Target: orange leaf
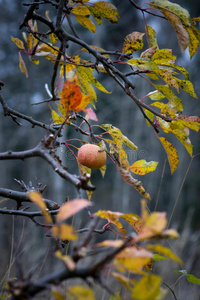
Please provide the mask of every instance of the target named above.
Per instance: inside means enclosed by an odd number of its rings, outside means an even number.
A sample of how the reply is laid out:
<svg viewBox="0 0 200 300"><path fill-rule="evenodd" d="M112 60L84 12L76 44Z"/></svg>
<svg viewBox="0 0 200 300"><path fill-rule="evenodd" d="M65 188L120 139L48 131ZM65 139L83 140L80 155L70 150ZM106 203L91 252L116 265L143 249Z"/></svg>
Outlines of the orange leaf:
<svg viewBox="0 0 200 300"><path fill-rule="evenodd" d="M75 241L77 238L77 234L76 236L75 229L70 225L66 224L63 224L59 225L54 225L51 230L52 231L52 235L56 238L58 238L62 240L70 240Z"/></svg>
<svg viewBox="0 0 200 300"><path fill-rule="evenodd" d="M61 92L61 99L60 101L66 110L67 111L72 110L74 111L80 105L82 98L82 94L80 88L76 83L68 81L66 81L64 85L63 89Z"/></svg>
<svg viewBox="0 0 200 300"><path fill-rule="evenodd" d="M57 222L60 222L72 216L84 208L91 205L91 202L85 199L75 199L66 203L61 206L59 211L57 215Z"/></svg>
<svg viewBox="0 0 200 300"><path fill-rule="evenodd" d="M30 200L38 206L41 210L47 224L48 224L52 223L52 219L45 202L42 197L40 193L36 191L30 191L29 193L28 191L28 196Z"/></svg>

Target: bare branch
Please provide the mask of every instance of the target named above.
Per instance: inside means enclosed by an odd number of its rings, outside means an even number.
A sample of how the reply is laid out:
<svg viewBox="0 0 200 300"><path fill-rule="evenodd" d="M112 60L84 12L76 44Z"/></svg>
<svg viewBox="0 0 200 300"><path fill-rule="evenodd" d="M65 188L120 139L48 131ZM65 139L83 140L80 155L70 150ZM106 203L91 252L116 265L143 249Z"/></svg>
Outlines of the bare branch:
<svg viewBox="0 0 200 300"><path fill-rule="evenodd" d="M13 190L0 187L0 196L1 196L5 198L12 199L16 201L21 205L21 203L26 202L31 202L28 196L27 196L26 192L21 192ZM51 200L47 199L44 199L45 203L46 203L49 210L54 210L59 208L59 205L55 202Z"/></svg>
<svg viewBox="0 0 200 300"><path fill-rule="evenodd" d="M49 163L57 174L63 178L67 180L73 184L78 188L76 189L94 190L95 188L94 186L88 183L88 181L84 177L71 174L55 159L51 156L50 151L49 149L46 149L44 143L41 142L41 143L36 146L36 147L29 150L21 151L17 152L9 151L1 153L0 154L0 160L13 159L18 159L23 160L32 157L41 157Z"/></svg>
<svg viewBox="0 0 200 300"><path fill-rule="evenodd" d="M11 116L12 118L14 117L23 119L27 121L33 125L33 127L36 126L43 128L46 130L47 130L52 133L56 133L58 131L55 129L50 125L46 125L46 124L33 119L33 118L23 114L15 110L10 108L5 101L1 91L0 92L0 101L4 111L4 115L7 116Z"/></svg>

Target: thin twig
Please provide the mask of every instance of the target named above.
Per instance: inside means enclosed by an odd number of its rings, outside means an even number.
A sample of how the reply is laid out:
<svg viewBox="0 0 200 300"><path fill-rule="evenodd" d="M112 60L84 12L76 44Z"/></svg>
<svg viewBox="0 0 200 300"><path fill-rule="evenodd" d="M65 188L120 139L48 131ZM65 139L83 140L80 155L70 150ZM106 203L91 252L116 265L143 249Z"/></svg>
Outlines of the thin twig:
<svg viewBox="0 0 200 300"><path fill-rule="evenodd" d="M50 125L46 125L46 124L33 119L33 118L23 114L15 110L10 108L5 101L1 91L0 92L0 101L4 111L4 115L7 116L19 118L23 119L27 121L33 125L33 127L36 126L43 128L50 132L55 134L57 131Z"/></svg>

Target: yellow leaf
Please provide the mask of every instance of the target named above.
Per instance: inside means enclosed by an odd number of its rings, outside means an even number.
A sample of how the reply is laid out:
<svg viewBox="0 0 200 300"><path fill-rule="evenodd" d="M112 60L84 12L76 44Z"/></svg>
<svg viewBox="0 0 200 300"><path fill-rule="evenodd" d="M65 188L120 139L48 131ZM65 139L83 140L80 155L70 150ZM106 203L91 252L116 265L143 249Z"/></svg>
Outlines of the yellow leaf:
<svg viewBox="0 0 200 300"><path fill-rule="evenodd" d="M186 26L190 26L191 25L190 20L190 16L187 10L183 8L179 5L166 0L165 1L161 0L153 0L149 2L149 5L161 11L161 12L169 21L173 27L177 35L178 40L181 51L184 51L187 47L189 43L189 36L186 30Z"/></svg>
<svg viewBox="0 0 200 300"><path fill-rule="evenodd" d="M154 84L154 87L160 92L153 94L152 100L158 100L162 99L162 94L168 99L171 107L176 109L178 111L183 111L183 107L182 100L175 95L173 91L168 87L170 86L164 85L158 85ZM151 95L150 96L151 98ZM157 98L159 99L156 99Z"/></svg>
<svg viewBox="0 0 200 300"><path fill-rule="evenodd" d="M188 93L193 97L196 98L198 98L194 90L193 84L188 80L181 80L177 78L176 77L176 81L180 88L187 92Z"/></svg>
<svg viewBox="0 0 200 300"><path fill-rule="evenodd" d="M188 25L186 28L186 29L189 35L189 49L190 57L191 59L196 52L197 52L199 46L200 34L200 30L193 26L189 27Z"/></svg>
<svg viewBox="0 0 200 300"><path fill-rule="evenodd" d="M151 26L147 24L146 28L145 32L146 31L147 40L149 48L155 47L158 48L156 36L156 32L154 30Z"/></svg>
<svg viewBox="0 0 200 300"><path fill-rule="evenodd" d="M65 224L62 224L58 225L54 225L51 230L53 236L56 238L63 240L70 240L75 241L77 238L77 234L75 233L75 229L71 225Z"/></svg>
<svg viewBox="0 0 200 300"><path fill-rule="evenodd" d="M21 71L26 77L27 79L28 77L28 72L24 61L22 57L20 51L19 53L19 67Z"/></svg>
<svg viewBox="0 0 200 300"><path fill-rule="evenodd" d="M174 126L176 122L172 120L173 124L170 124L171 131L170 132L176 136L184 146L192 158L193 149L193 145L192 145L190 140L188 136L185 132L185 126L183 129L179 129L178 126L178 120L176 126L178 127L174 128L172 127ZM181 123L180 123L180 124L184 125Z"/></svg>
<svg viewBox="0 0 200 300"><path fill-rule="evenodd" d="M199 131L200 125L200 118L196 116L192 116L182 115L178 117L176 117L176 122L177 120L179 124L181 124L185 127L187 127L197 132ZM174 125L174 123L175 121L172 121Z"/></svg>
<svg viewBox="0 0 200 300"><path fill-rule="evenodd" d="M79 15L77 15L76 18L77 21L83 26L90 30L91 32L95 33L96 31L96 27L92 21L87 17Z"/></svg>
<svg viewBox="0 0 200 300"><path fill-rule="evenodd" d="M144 33L136 32L132 32L132 33L128 35L124 38L124 42L122 52L125 53L131 53L131 54L143 48L143 39Z"/></svg>
<svg viewBox="0 0 200 300"><path fill-rule="evenodd" d="M106 50L98 46L94 45L90 45L90 47L100 52L102 52L106 51ZM85 48L83 48L80 50L87 52L89 51ZM107 54L101 54L104 56L109 58L111 57Z"/></svg>
<svg viewBox="0 0 200 300"><path fill-rule="evenodd" d="M97 81L92 72L89 68L79 67L77 69L77 74L78 72L79 76L81 76L84 81L85 81L89 84L93 84L94 86L100 90L105 93L112 93L110 92L109 92Z"/></svg>
<svg viewBox="0 0 200 300"><path fill-rule="evenodd" d="M130 278L128 278L121 274L115 272L111 272L111 275L121 283L119 284L123 284L128 290L131 290L131 282Z"/></svg>
<svg viewBox="0 0 200 300"><path fill-rule="evenodd" d="M138 147L124 135L122 135L123 143L130 148L136 150L137 152L138 148Z"/></svg>
<svg viewBox="0 0 200 300"><path fill-rule="evenodd" d="M148 110L146 109L144 109L144 110L146 114L149 118L152 122L154 119L154 114ZM149 121L147 119L146 121L148 126L150 126L151 125Z"/></svg>
<svg viewBox="0 0 200 300"><path fill-rule="evenodd" d="M132 299L143 300L157 300L160 293L161 278L159 276L155 275L151 275L147 274L148 275L143 276L140 281L136 284L133 290L131 295Z"/></svg>
<svg viewBox="0 0 200 300"><path fill-rule="evenodd" d="M117 166L117 168L121 176L125 182L126 182L133 187L145 198L149 200L152 198L150 196L149 193L147 193L142 185L142 182L132 177L129 171L123 168L124 167Z"/></svg>
<svg viewBox="0 0 200 300"><path fill-rule="evenodd" d="M121 247L124 243L124 241L122 240L105 240L105 241L95 244L95 246L92 246L96 248L97 247L113 247L117 248Z"/></svg>
<svg viewBox="0 0 200 300"><path fill-rule="evenodd" d="M75 199L65 203L61 206L57 215L57 223L61 222L77 213L84 208L91 206L91 202L85 199Z"/></svg>
<svg viewBox="0 0 200 300"><path fill-rule="evenodd" d="M64 254L59 250L58 249L55 253L55 256L59 259L63 261L69 270L74 270L76 268L76 264L73 260L71 256L66 255L62 255Z"/></svg>
<svg viewBox="0 0 200 300"><path fill-rule="evenodd" d="M60 116L59 115L57 112L52 109L51 110L52 118L54 123L61 124L64 122L65 118L64 118Z"/></svg>
<svg viewBox="0 0 200 300"><path fill-rule="evenodd" d="M118 254L115 257L114 263L117 268L119 268L124 267L124 268L135 272L139 272L140 273L145 265L148 263L151 258L153 258L153 254L150 252L144 249L138 249L135 247L128 247L123 250Z"/></svg>
<svg viewBox="0 0 200 300"><path fill-rule="evenodd" d="M27 46L29 50L29 52L31 52L37 44L38 42L38 40L31 34L33 33L30 33L27 38Z"/></svg>
<svg viewBox="0 0 200 300"><path fill-rule="evenodd" d="M39 60L36 59L30 56L29 57L30 61L36 64L37 65L40 63Z"/></svg>
<svg viewBox="0 0 200 300"><path fill-rule="evenodd" d="M175 239L179 238L179 235L177 231L173 229L167 229L162 232L162 236L165 240L165 238L169 239L167 238Z"/></svg>
<svg viewBox="0 0 200 300"><path fill-rule="evenodd" d="M130 226L134 228L134 229L137 233L141 233L143 229L143 220L138 216L132 213L127 213L129 214L124 214L119 217L125 220L125 221L129 223Z"/></svg>
<svg viewBox="0 0 200 300"><path fill-rule="evenodd" d="M158 234L162 233L162 232L165 228L167 224L166 212L153 212L153 213L149 215L144 225L143 232L147 232L151 231L154 234Z"/></svg>
<svg viewBox="0 0 200 300"><path fill-rule="evenodd" d="M156 63L151 60L152 59L146 58L134 58L136 59L131 59L127 61L127 64L131 65L134 68L140 71L150 71L157 72L155 71L159 72L160 70L156 64Z"/></svg>
<svg viewBox="0 0 200 300"><path fill-rule="evenodd" d="M91 14L99 26L100 25L101 25L102 22L101 13L95 6L90 6L88 7L89 9Z"/></svg>
<svg viewBox="0 0 200 300"><path fill-rule="evenodd" d="M141 53L140 58L145 58L149 59L152 58L152 57L157 50L157 49L156 45L155 47L152 47L147 49L143 52Z"/></svg>
<svg viewBox="0 0 200 300"><path fill-rule="evenodd" d="M73 7L71 11L71 13L82 16L88 16L90 15L90 11L88 7L86 6L76 6L78 7Z"/></svg>
<svg viewBox="0 0 200 300"><path fill-rule="evenodd" d="M151 250L162 255L164 255L173 260L179 263L179 264L183 264L183 263L179 257L173 252L170 249L163 246L159 244L153 244L155 245L150 244L152 245L146 245L146 248L149 250Z"/></svg>
<svg viewBox="0 0 200 300"><path fill-rule="evenodd" d="M109 211L109 210L107 211L103 210L99 210L99 211L95 213L95 215L100 217L101 218L107 219L107 220L117 227L117 228L120 232L125 233L126 231L123 227L123 225L119 222L119 218L122 213Z"/></svg>
<svg viewBox="0 0 200 300"><path fill-rule="evenodd" d="M100 127L109 133L112 137L114 142L118 145L123 143L130 148L136 150L138 150L138 147L124 135L122 134L121 130L111 124L102 124Z"/></svg>
<svg viewBox="0 0 200 300"><path fill-rule="evenodd" d="M150 172L153 172L156 168L158 164L158 162L152 161L148 162L145 160L138 160L140 161L136 161L133 165L132 164L129 168L130 171L136 174L140 175L144 175Z"/></svg>
<svg viewBox="0 0 200 300"><path fill-rule="evenodd" d="M174 88L179 92L179 86L177 82L176 78L174 78L170 72L168 70L164 69L159 69L159 68L154 70L157 75L164 81L169 85Z"/></svg>
<svg viewBox="0 0 200 300"><path fill-rule="evenodd" d="M59 291L53 290L52 289L52 294L55 299L58 300L66 300L66 297L62 295Z"/></svg>
<svg viewBox="0 0 200 300"><path fill-rule="evenodd" d="M95 297L92 290L87 287L80 285L81 286L75 285L77 286L72 286L68 288L67 289L67 296L68 300L95 300Z"/></svg>
<svg viewBox="0 0 200 300"><path fill-rule="evenodd" d="M151 100L156 101L163 100L161 99L165 98L165 95L159 91L157 90L154 91L147 94L147 95Z"/></svg>
<svg viewBox="0 0 200 300"><path fill-rule="evenodd" d="M93 106L94 106L94 101L98 100L97 99L97 96L95 91L93 87L92 86L91 82L87 81L89 80L87 71L85 71L86 68L81 67L77 67L76 70L76 75L80 83L81 88L85 94L87 94L91 95L93 101L91 101Z"/></svg>
<svg viewBox="0 0 200 300"><path fill-rule="evenodd" d="M167 62L174 61L176 60L176 56L172 55L172 50L170 49L159 49L161 50L157 50L153 55L151 59L157 64L162 64Z"/></svg>
<svg viewBox="0 0 200 300"><path fill-rule="evenodd" d="M25 50L23 40L22 42L19 38L15 38L11 36L11 40L16 44L19 49Z"/></svg>
<svg viewBox="0 0 200 300"><path fill-rule="evenodd" d="M52 32L49 36L50 41L53 45L54 44L58 41L58 37L53 33Z"/></svg>
<svg viewBox="0 0 200 300"><path fill-rule="evenodd" d="M166 140L166 138L162 137L158 137L164 148L167 154L168 159L171 171L171 173L172 175L177 168L179 163L179 161L178 155L177 151L171 143Z"/></svg>
<svg viewBox="0 0 200 300"><path fill-rule="evenodd" d="M108 19L111 23L117 23L118 21L119 14L116 7L112 4L108 2L103 1L99 1L94 3L94 6L98 12L100 17Z"/></svg>
<svg viewBox="0 0 200 300"><path fill-rule="evenodd" d="M43 217L44 217L47 224L51 224L52 222L52 218L47 207L45 202L42 197L40 193L36 191L32 191L27 193L30 200L34 203L41 209Z"/></svg>
<svg viewBox="0 0 200 300"><path fill-rule="evenodd" d="M168 62L164 64L166 65L164 66L168 66L178 70L179 71L184 75L186 80L189 80L189 74L187 70L183 67L178 65L173 64L173 63Z"/></svg>

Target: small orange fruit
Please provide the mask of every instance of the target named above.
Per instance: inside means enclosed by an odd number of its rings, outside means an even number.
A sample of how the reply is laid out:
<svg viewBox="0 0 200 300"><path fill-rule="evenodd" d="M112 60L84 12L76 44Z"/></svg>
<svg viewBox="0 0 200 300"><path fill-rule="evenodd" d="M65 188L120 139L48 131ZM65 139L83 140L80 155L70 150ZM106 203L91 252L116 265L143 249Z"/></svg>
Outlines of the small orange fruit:
<svg viewBox="0 0 200 300"><path fill-rule="evenodd" d="M91 169L98 169L105 165L107 157L105 151L99 151L101 148L99 146L92 144L86 144L82 146L81 146L78 151L78 160L80 164L87 167Z"/></svg>

